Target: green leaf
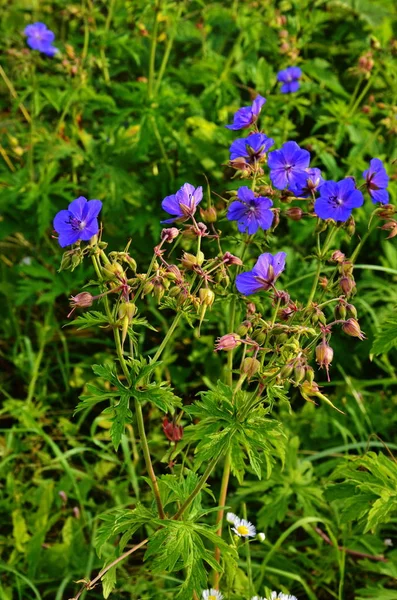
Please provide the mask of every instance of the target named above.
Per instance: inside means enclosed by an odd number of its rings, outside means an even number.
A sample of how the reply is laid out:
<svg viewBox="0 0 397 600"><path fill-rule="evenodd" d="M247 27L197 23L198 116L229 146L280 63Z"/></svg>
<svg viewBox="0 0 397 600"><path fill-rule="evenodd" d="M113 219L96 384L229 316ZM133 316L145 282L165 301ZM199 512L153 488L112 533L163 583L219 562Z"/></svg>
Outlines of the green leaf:
<svg viewBox="0 0 397 600"><path fill-rule="evenodd" d="M377 354L386 353L393 349L393 348L397 347L397 316L395 313L391 318L387 319L381 326L380 330L376 335L371 349L371 353L376 355Z"/></svg>
<svg viewBox="0 0 397 600"><path fill-rule="evenodd" d="M66 324L67 326L76 325L78 330L82 330L87 329L91 327L102 326L109 326L109 320L106 315L98 311L88 311L78 317L72 321Z"/></svg>
<svg viewBox="0 0 397 600"><path fill-rule="evenodd" d="M119 402L112 407L105 409L102 414L105 415L111 414L114 416L111 418L112 424L110 433L115 450L117 451L121 441L122 436L124 433L125 427L127 424L132 422L132 413L129 407L130 393L122 393Z"/></svg>

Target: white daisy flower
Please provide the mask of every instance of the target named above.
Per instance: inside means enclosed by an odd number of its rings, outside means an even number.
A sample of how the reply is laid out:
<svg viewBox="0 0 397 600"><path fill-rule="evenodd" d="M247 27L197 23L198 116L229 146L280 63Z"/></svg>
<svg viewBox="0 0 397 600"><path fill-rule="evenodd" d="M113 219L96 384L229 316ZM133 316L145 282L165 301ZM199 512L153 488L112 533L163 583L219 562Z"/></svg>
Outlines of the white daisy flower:
<svg viewBox="0 0 397 600"><path fill-rule="evenodd" d="M255 596L250 599L252 600L266 600L265 598L257 596Z"/></svg>
<svg viewBox="0 0 397 600"><path fill-rule="evenodd" d="M205 590L202 593L202 599L205 600L221 600L223 599L223 595L217 590L213 588Z"/></svg>
<svg viewBox="0 0 397 600"><path fill-rule="evenodd" d="M228 512L226 516L226 521L230 524L234 525L235 521L239 518L234 513L230 512Z"/></svg>
<svg viewBox="0 0 397 600"><path fill-rule="evenodd" d="M248 538L249 537L256 537L256 528L248 520L236 518L232 530L240 537Z"/></svg>
<svg viewBox="0 0 397 600"><path fill-rule="evenodd" d="M271 594L270 600L297 600L297 598L295 596L282 593L283 592L278 593L274 591Z"/></svg>

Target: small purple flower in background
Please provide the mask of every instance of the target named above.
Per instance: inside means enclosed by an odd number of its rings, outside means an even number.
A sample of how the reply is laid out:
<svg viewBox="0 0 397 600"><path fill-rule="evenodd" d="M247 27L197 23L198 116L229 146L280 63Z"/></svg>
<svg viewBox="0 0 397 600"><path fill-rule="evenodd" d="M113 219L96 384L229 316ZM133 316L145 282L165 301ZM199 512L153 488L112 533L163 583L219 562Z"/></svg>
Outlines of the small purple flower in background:
<svg viewBox="0 0 397 600"><path fill-rule="evenodd" d="M230 146L230 160L232 161L239 158L243 158L250 164L260 160L264 155L274 144L274 140L261 133L254 133L245 138L236 139Z"/></svg>
<svg viewBox="0 0 397 600"><path fill-rule="evenodd" d="M253 191L244 186L239 188L237 194L238 200L232 202L229 207L227 217L230 221L237 221L239 231L243 233L254 234L259 228L266 230L271 227L274 216L270 208L274 204L268 197L256 197Z"/></svg>
<svg viewBox="0 0 397 600"><path fill-rule="evenodd" d="M339 182L329 181L324 182L320 189L320 197L315 201L314 210L317 216L323 219L332 219L336 221L347 221L351 214L353 208L357 208L363 205L364 199L363 195L360 191L356 189L354 180L350 178L345 178Z"/></svg>
<svg viewBox="0 0 397 600"><path fill-rule="evenodd" d="M253 102L251 106L243 107L237 111L234 115L233 124L224 126L227 128L233 130L237 130L244 129L249 127L256 122L260 113L262 106L265 104L266 100L263 96L258 95Z"/></svg>
<svg viewBox="0 0 397 600"><path fill-rule="evenodd" d="M175 217L160 222L165 223L171 223L179 219L184 220L194 216L197 206L202 201L202 186L196 188L192 185L188 183L185 183L176 194L168 196L162 201L162 209Z"/></svg>
<svg viewBox="0 0 397 600"><path fill-rule="evenodd" d="M27 37L27 43L30 48L34 50L37 50L48 56L53 57L58 51L58 49L51 45L55 38L54 32L50 31L44 23L38 22L31 25L29 25L25 28L24 33Z"/></svg>
<svg viewBox="0 0 397 600"><path fill-rule="evenodd" d="M387 189L389 178L381 160L377 158L373 158L370 162L370 166L368 170L364 171L363 176L365 178L368 191L374 204L378 203L387 204L389 200L389 195Z"/></svg>
<svg viewBox="0 0 397 600"><path fill-rule="evenodd" d="M236 286L239 292L246 296L262 290L266 291L274 285L274 283L285 267L286 252L280 252L274 255L269 253L265 253L259 256L257 262L251 271L243 273L237 276L236 281Z"/></svg>
<svg viewBox="0 0 397 600"><path fill-rule="evenodd" d="M281 149L270 152L268 156L268 165L270 169L270 178L274 186L278 189L282 190L288 188L296 188L305 187L308 178L307 171L310 161L310 154L307 150L301 149L296 142L291 141L284 143Z"/></svg>
<svg viewBox="0 0 397 600"><path fill-rule="evenodd" d="M79 241L88 241L99 232L99 227L97 218L102 206L102 202L98 200L92 200L88 201L83 197L79 197L68 205L68 210L62 210L54 217L53 226L55 230L59 235L59 243L61 247L69 246Z"/></svg>
<svg viewBox="0 0 397 600"><path fill-rule="evenodd" d="M293 93L299 90L300 85L299 80L302 75L302 70L298 67L289 67L277 73L277 81L284 83L281 87L281 93Z"/></svg>
<svg viewBox="0 0 397 600"><path fill-rule="evenodd" d="M291 185L290 188L293 193L298 197L306 198L312 195L312 193L316 192L324 182L321 174L321 170L317 168L305 168L306 174L306 181L305 185Z"/></svg>

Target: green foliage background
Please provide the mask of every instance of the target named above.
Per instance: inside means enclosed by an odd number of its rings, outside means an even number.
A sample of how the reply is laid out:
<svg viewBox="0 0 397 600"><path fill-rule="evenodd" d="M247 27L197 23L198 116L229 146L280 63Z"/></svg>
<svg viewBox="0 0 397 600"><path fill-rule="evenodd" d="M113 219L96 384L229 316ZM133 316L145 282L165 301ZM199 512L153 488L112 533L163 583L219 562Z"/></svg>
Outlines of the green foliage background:
<svg viewBox="0 0 397 600"><path fill-rule="evenodd" d="M117 507L132 507L150 497L132 426L128 427L115 454L108 433L110 423L89 406L72 417L78 396L94 381L91 366L110 359L111 341L107 332L64 328L69 298L90 276L90 266L57 274L61 251L50 235L53 215L79 195L103 200L105 233L112 249L121 249L130 237L140 272L145 271L160 232L161 199L187 181L206 186L221 194L240 185L226 165L233 134L223 127L237 108L248 103L254 90L267 97L261 127L278 145L291 138L312 151L313 161L330 180L349 175L359 177L373 156L384 160L391 177L390 200L396 201L397 189L393 161L396 157L396 10L392 0L173 1L119 0L81 2L1 0L0 12L2 78L0 82L0 241L1 297L0 388L4 401L0 416L0 555L0 599L73 597L76 581L97 572L103 566L93 547L100 515ZM393 240L385 242L385 232L375 229L356 268L358 293L354 301L368 338L365 342L333 337L335 353L331 384L321 381L345 417L292 396L292 411L287 402L277 399L278 417L290 430L285 467L278 463L260 480L249 470L241 484L233 478L230 502L236 511L247 501L251 518L268 535L265 546L253 546L253 567L258 577L274 590L283 585L300 599L345 598L391 600L397 598L397 551L383 540L396 538L397 474L392 453L396 451L396 399L395 322L397 253ZM164 354L163 371L186 403L217 379L221 359L213 354L213 336L224 333L220 300L200 339L187 328ZM289 253L284 285L293 294L303 294L310 287L311 258L303 262L314 242L312 223L282 220L273 243ZM171 598L178 579L146 571L142 552L119 569L117 598ZM22 33L26 24L43 20L55 33L61 56L51 60L28 51ZM168 444L161 431L161 413L156 408L145 415L157 469L166 475ZM305 74L298 94L282 97L276 82L276 71L297 62ZM147 330L147 349L157 345L167 328L167 315L150 302L146 318L156 331ZM356 215L357 235L365 235L372 207L368 202ZM359 58L371 51L374 66L368 78L358 67ZM245 564L238 565L238 592L246 598ZM102 558L114 556L114 538L103 541ZM211 487L217 498L221 472L216 471ZM231 227L223 221L218 226L230 233L230 244L235 243ZM387 555L387 563L362 557ZM358 557L338 549L338 545L360 553ZM86 596L101 598L100 586ZM318 527L330 538L328 544L314 528ZM342 251L350 251L347 236Z"/></svg>

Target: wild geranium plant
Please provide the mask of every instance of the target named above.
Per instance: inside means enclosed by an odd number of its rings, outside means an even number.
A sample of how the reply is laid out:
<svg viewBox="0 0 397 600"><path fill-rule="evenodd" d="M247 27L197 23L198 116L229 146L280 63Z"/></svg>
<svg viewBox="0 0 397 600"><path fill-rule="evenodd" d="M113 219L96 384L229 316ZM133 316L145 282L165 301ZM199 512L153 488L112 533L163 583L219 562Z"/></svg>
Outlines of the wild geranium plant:
<svg viewBox="0 0 397 600"><path fill-rule="evenodd" d="M93 366L98 382L88 385L75 412L106 402L103 413L111 422L110 433L116 453L127 425L137 430L153 502L137 504L133 509L116 506L104 516L96 537L96 550L104 560L104 569L91 581L85 581L75 597L101 583L106 598L115 586L117 566L138 550L146 546L145 561L154 574L179 574L181 582L173 598L215 600L241 597L241 585L235 585L239 560L244 560L247 573L245 599L297 600L293 596L264 587L263 576L258 579L251 569L251 544L260 552L260 545L268 542L264 532L256 532L254 509L227 496L231 476L242 482L247 470L260 478L265 468L268 477L276 461L283 463L287 441L283 423L274 416L278 403L288 403L294 389L308 402L324 402L340 412L317 383L317 367L324 368L329 379L333 359L332 336L336 328L359 341L364 338L352 298L356 292L353 267L367 236L354 240L354 214L363 205L365 191L376 206L368 226L380 219L389 220L395 210L388 203L386 171L380 159L373 158L361 184L349 176L340 181L325 181L310 152L291 140L278 147L257 125L266 100L258 94L251 105L236 112L230 130L248 130L248 134L230 144L230 165L235 171L234 181L242 184L222 197L209 191L205 199L199 182L187 183L159 204L158 219L162 210L172 216L161 222L172 226L163 229L149 265L137 265L131 239L123 249L108 251L106 223L98 224L102 202L79 197L55 216L54 227L61 247L71 246L62 257L61 268L74 270L83 261L92 261L93 273L86 287L71 298L72 313L84 309L70 324L82 329L93 328L111 332L114 339L114 361ZM195 399L182 400L162 363L163 351L178 339L180 322L187 321L193 335L205 335L210 310L218 315L219 335L213 346L221 364L218 380L202 386ZM314 244L312 282L308 296L291 296L282 279L290 259L277 242L277 227L283 218L295 220L308 219L312 224ZM167 475L152 455L150 439L153 434L144 421L147 410L163 412L163 431L170 443ZM143 345L142 329L157 329L153 318L148 320L146 306L154 301L170 320L163 340L151 350ZM279 73L283 93L297 91L302 70L294 66ZM219 464L223 469L219 499L211 494L211 476ZM341 237L352 239L348 257L339 248ZM228 531L224 531L224 512L231 505L241 516L227 512ZM238 238L238 253L231 254L230 237ZM334 268L328 279L321 274L329 262Z"/></svg>

